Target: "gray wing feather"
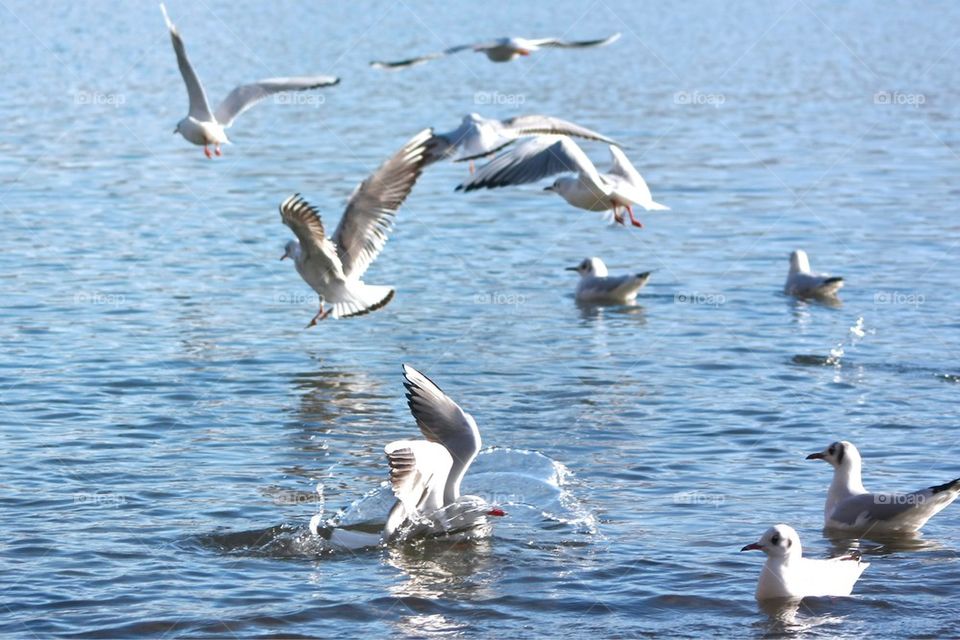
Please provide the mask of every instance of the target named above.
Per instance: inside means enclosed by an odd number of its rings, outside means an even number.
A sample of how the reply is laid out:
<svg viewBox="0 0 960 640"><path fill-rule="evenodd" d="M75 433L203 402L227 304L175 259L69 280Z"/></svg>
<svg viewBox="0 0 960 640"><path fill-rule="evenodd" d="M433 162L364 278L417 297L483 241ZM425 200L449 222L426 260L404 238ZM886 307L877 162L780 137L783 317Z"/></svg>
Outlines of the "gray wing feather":
<svg viewBox="0 0 960 640"><path fill-rule="evenodd" d="M339 84L339 78L332 76L306 76L300 77L268 78L254 83L237 86L232 90L216 109L215 116L217 122L226 128L230 126L239 115L260 101L269 96L277 93L289 91L301 91Z"/></svg>
<svg viewBox="0 0 960 640"><path fill-rule="evenodd" d="M472 418L465 412L434 383L424 375L408 365L403 365L404 381L409 408L422 434L428 441L442 444L457 461L465 462L473 459L479 451L481 446L480 435Z"/></svg>
<svg viewBox="0 0 960 640"><path fill-rule="evenodd" d="M213 117L203 87L187 57L180 33L168 16L165 5L161 3L161 8L166 25L170 33L180 72L187 88L189 100L189 116L201 121L210 121Z"/></svg>
<svg viewBox="0 0 960 640"><path fill-rule="evenodd" d="M565 135L600 141L613 145L619 146L617 142L597 132L562 119L548 116L536 115L527 115L512 118L502 121L502 126L511 134L520 136L535 135Z"/></svg>
<svg viewBox="0 0 960 640"><path fill-rule="evenodd" d="M567 41L555 38L549 38L537 40L532 40L535 44L541 47L568 48L579 48L603 46L613 43L621 37L621 33L616 33L608 37L599 39L579 41Z"/></svg>
<svg viewBox="0 0 960 640"><path fill-rule="evenodd" d="M399 69L414 66L422 63L466 50L474 48L473 44L459 45L446 49L441 52L437 52L398 61L374 61L370 63L371 67L383 69Z"/></svg>
<svg viewBox="0 0 960 640"><path fill-rule="evenodd" d="M844 524L851 525L862 523L891 521L903 516L912 510L921 509L926 500L924 494L929 494L930 490L923 490L909 494L878 494L870 493L854 496L838 504L831 514L831 519Z"/></svg>
<svg viewBox="0 0 960 640"><path fill-rule="evenodd" d="M311 205L297 194L286 199L280 206L281 221L290 228L298 238L305 258L312 260L318 260L321 267L336 274L340 274L342 268L334 245L326 236L323 224L317 209Z"/></svg>
<svg viewBox="0 0 960 640"><path fill-rule="evenodd" d="M567 172L579 172L592 173L599 183L599 177L594 166L578 146L571 139L561 136L539 136L520 143L507 152L495 158L478 170L471 180L458 186L457 190L471 191L483 188L493 188L530 183L551 175Z"/></svg>

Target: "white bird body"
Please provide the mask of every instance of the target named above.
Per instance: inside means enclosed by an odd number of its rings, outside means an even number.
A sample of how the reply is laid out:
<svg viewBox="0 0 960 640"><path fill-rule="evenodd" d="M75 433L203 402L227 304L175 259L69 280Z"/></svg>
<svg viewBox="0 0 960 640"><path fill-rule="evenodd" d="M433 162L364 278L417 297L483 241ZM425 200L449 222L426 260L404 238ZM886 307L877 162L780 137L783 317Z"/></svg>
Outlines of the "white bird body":
<svg viewBox="0 0 960 640"><path fill-rule="evenodd" d="M805 251L801 250L796 250L791 253L790 260L790 267L784 289L785 294L799 297L816 296L830 297L835 296L837 291L844 285L842 277L832 277L825 273L816 273L811 270L809 259Z"/></svg>
<svg viewBox="0 0 960 640"><path fill-rule="evenodd" d="M379 535L335 527L330 535L331 543L338 547L353 548L414 537L470 533L483 535L489 532L488 516L503 516L504 512L491 506L483 497L460 494L461 481L482 446L479 431L474 418L464 411L426 376L405 364L403 369L409 407L425 440L400 440L389 443L384 449L390 469L390 481L396 500ZM317 534L320 524L316 518L311 523L311 530Z"/></svg>
<svg viewBox="0 0 960 640"><path fill-rule="evenodd" d="M952 503L960 494L960 478L943 484L929 487L910 493L872 493L866 490L862 482L862 459L858 450L851 442L840 441L833 443L823 451L811 454L806 458L825 460L834 467L834 475L827 493L824 510L824 524L827 529L861 534L884 535L910 533L916 532L931 518Z"/></svg>
<svg viewBox="0 0 960 640"><path fill-rule="evenodd" d="M585 259L577 267L570 267L566 269L580 273L580 279L575 291L575 297L578 302L594 304L627 304L635 300L640 289L648 282L651 272L646 272L621 276L609 276L607 268L600 258L594 257Z"/></svg>
<svg viewBox="0 0 960 640"><path fill-rule="evenodd" d="M851 595L854 586L869 564L860 561L858 556L847 556L829 559L813 559L803 558L799 536L793 528L784 524L778 524L766 531L759 541L745 546L740 551L761 550L767 557L759 578L755 593L757 600Z"/></svg>
<svg viewBox="0 0 960 640"><path fill-rule="evenodd" d="M208 145L215 145L215 153L221 156L220 145L229 143L224 130L231 126L236 117L263 99L276 93L288 91L299 91L338 84L339 79L331 76L318 76L273 78L235 87L215 109L211 110L203 87L185 52L185 47L179 31L168 16L165 5L161 3L160 7L173 44L180 72L187 89L189 100L189 114L178 122L175 132L191 143L202 146L207 157L211 157Z"/></svg>
<svg viewBox="0 0 960 640"><path fill-rule="evenodd" d="M614 145L609 146L612 162L609 173L601 174L579 146L569 137L561 135L541 135L521 142L508 151L499 155L478 170L470 180L458 186L457 190L470 191L483 188L493 188L530 183L558 173L571 173L575 175L558 177L546 190L556 192L574 207L591 211L612 211L616 221L623 225L621 210L626 209L634 226L643 227L634 217L632 206L637 204L647 210L669 210L667 206L655 202L647 184L622 151Z"/></svg>
<svg viewBox="0 0 960 640"><path fill-rule="evenodd" d="M282 259L291 258L299 275L320 295L320 309L307 327L332 314L334 318L362 315L385 306L395 296L393 287L367 285L361 279L366 270L383 248L397 211L411 191L426 164L426 146L430 138L430 130L424 130L416 135L356 188L332 237L328 238L317 209L297 195L287 198L280 206L281 219L299 239L287 243ZM332 303L331 309L324 309L324 302Z"/></svg>

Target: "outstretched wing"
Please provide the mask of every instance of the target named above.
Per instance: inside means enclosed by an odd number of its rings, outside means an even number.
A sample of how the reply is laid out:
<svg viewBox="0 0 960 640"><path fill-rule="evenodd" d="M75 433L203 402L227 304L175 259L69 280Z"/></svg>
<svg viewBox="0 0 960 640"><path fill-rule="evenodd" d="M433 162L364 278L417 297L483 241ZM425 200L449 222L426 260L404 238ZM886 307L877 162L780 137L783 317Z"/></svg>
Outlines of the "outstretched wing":
<svg viewBox="0 0 960 640"><path fill-rule="evenodd" d="M428 128L418 133L397 152L359 185L351 196L344 213L332 238L343 266L345 277L360 278L385 245L397 211L409 194L420 175L427 161L426 149L433 133Z"/></svg>
<svg viewBox="0 0 960 640"><path fill-rule="evenodd" d="M566 172L584 173L599 185L600 178L593 164L575 142L564 136L539 136L519 143L508 151L495 158L479 169L475 175L467 182L458 186L457 190L471 191L482 188L493 188L530 183L551 175Z"/></svg>
<svg viewBox="0 0 960 640"><path fill-rule="evenodd" d="M597 132L562 119L540 115L527 115L512 118L502 121L501 124L504 130L515 136L542 135L564 135L605 142L607 144L619 146L617 142Z"/></svg>
<svg viewBox="0 0 960 640"><path fill-rule="evenodd" d="M569 48L580 48L604 46L613 43L622 36L619 32L605 38L580 41L567 41L556 38L533 39L531 41L540 47Z"/></svg>
<svg viewBox="0 0 960 640"><path fill-rule="evenodd" d="M444 488L452 463L452 459L449 453L441 444L420 440L403 440L389 443L384 449L390 470L390 483L397 502L391 510L384 531L385 537L389 538L403 523L419 514L429 514L443 507L443 498Z"/></svg>
<svg viewBox="0 0 960 640"><path fill-rule="evenodd" d="M236 117L260 101L271 95L289 91L301 91L339 84L339 78L332 76L307 76L301 77L271 78L248 84L238 86L232 90L216 109L215 116L217 122L225 128L231 126Z"/></svg>
<svg viewBox="0 0 960 640"><path fill-rule="evenodd" d="M441 52L431 53L416 57L397 61L371 61L370 66L376 68L394 70L414 66L422 63L466 50L472 49L476 46L472 44L453 46Z"/></svg>
<svg viewBox="0 0 960 640"><path fill-rule="evenodd" d="M322 222L317 209L301 198L298 193L287 198L280 206L280 211L282 222L291 229L298 238L304 258L317 262L318 267L322 270L341 275L341 263L334 245L326 236Z"/></svg>
<svg viewBox="0 0 960 640"><path fill-rule="evenodd" d="M162 2L160 5L166 25L170 33L180 72L187 88L189 100L189 116L201 121L209 121L213 117L202 85L187 57L182 39L179 32L168 16L165 6Z"/></svg>

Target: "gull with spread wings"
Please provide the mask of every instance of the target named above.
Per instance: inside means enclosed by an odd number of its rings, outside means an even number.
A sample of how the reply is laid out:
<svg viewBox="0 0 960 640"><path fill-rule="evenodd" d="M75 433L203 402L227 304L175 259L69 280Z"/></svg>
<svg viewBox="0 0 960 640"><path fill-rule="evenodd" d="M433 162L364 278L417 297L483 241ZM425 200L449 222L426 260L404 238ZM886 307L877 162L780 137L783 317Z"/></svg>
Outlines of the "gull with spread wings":
<svg viewBox="0 0 960 640"><path fill-rule="evenodd" d="M358 186L351 196L333 236L328 238L317 209L296 194L286 199L280 206L281 219L299 239L287 243L281 260L291 257L299 274L320 295L320 309L309 324L308 328L330 315L336 318L362 315L383 307L394 297L393 287L368 285L360 279L384 246L397 211L407 197L422 172L426 162L426 144L432 134L427 128L416 135ZM333 305L325 311L324 302Z"/></svg>
<svg viewBox="0 0 960 640"><path fill-rule="evenodd" d="M626 210L634 227L643 227L642 223L635 218L631 205L637 204L647 210L669 210L667 206L655 202L647 184L622 151L612 144L609 148L613 162L608 173L600 174L593 163L573 140L566 136L542 135L522 142L480 168L470 180L455 189L467 192L483 188L493 188L531 183L557 173L573 173L577 175L560 177L544 190L557 193L573 206L590 211L612 211L615 222L624 225L622 210Z"/></svg>
<svg viewBox="0 0 960 640"><path fill-rule="evenodd" d="M174 131L195 145L203 146L205 155L211 159L210 145L214 145L214 154L221 156L220 145L230 143L224 131L232 125L237 116L264 98L277 93L289 91L299 91L333 85L339 83L339 78L330 76L285 77L268 79L235 87L220 104L215 111L211 111L203 86L187 57L182 39L179 32L168 16L165 6L161 4L161 10L170 33L180 72L186 85L189 99L188 116L179 121Z"/></svg>
<svg viewBox="0 0 960 640"><path fill-rule="evenodd" d="M582 41L567 41L557 38L546 38L534 39L515 37L506 37L484 42L454 46L445 50L416 57L392 62L380 61L371 62L371 67L383 69L399 69L414 66L435 59L469 50L485 54L491 62L508 62L520 56L528 56L532 53L542 48L583 48L604 46L612 43L620 38L621 33L616 33L606 38Z"/></svg>

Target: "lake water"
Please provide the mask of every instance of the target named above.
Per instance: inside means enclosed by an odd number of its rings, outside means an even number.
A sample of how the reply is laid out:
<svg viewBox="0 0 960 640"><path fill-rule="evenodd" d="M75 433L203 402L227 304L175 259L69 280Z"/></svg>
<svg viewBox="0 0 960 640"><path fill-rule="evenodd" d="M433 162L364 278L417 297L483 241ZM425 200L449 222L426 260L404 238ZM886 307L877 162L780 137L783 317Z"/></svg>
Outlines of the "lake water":
<svg viewBox="0 0 960 640"><path fill-rule="evenodd" d="M269 101L240 117L223 158L212 161L172 132L188 102L156 3L37 3L15 0L0 7L6 97L0 104L0 342L0 506L0 633L17 636L603 637L810 634L825 637L960 635L955 602L960 586L960 507L953 505L929 523L919 541L858 544L872 563L851 598L809 602L793 616L769 615L752 598L763 557L737 551L777 521L797 527L808 555L826 557L858 543L823 539L820 528L829 468L803 457L842 437L861 446L868 487L910 490L956 478L960 339L958 186L960 94L956 3L787 2L277 3L171 1L169 8L213 103L236 83L274 75L332 72L343 84L285 104ZM470 110L497 117L539 112L568 118L619 139L668 211L643 214L644 230L613 227L534 187L454 194L466 166L437 163L418 182L367 282L397 286L396 300L377 314L302 329L316 310L316 298L280 254L291 233L279 222L277 203L297 191L319 206L331 229L355 184L422 127L452 128ZM417 433L403 398L400 364L421 368L476 417L489 448L467 480L506 502L491 539L471 544L434 543L345 554L317 554L303 533L311 515L347 507L386 479L382 445ZM594 38L618 30L624 38L604 50L547 51L502 66L469 52L395 74L370 69L366 64L505 34ZM633 309L579 309L572 298L576 275L562 269L597 254L615 271L656 270ZM791 249L807 249L815 268L846 276L840 307L795 302L780 295ZM603 145L583 145L605 167Z"/></svg>

